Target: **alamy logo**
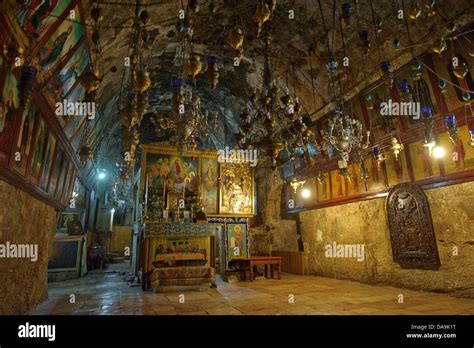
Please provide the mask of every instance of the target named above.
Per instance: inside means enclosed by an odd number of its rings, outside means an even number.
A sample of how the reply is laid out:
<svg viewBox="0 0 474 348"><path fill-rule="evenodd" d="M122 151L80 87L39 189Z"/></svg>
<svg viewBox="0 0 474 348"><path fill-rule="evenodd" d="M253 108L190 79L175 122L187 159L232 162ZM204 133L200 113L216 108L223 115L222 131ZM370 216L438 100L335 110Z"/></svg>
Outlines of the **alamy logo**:
<svg viewBox="0 0 474 348"><path fill-rule="evenodd" d="M4 244L0 244L0 258L29 258L32 262L36 262L38 259L38 244L13 244L8 241Z"/></svg>
<svg viewBox="0 0 474 348"><path fill-rule="evenodd" d="M420 119L420 114L421 110L420 103L416 102L398 102L388 99L388 101L380 103L380 116L412 116L416 120Z"/></svg>
<svg viewBox="0 0 474 348"><path fill-rule="evenodd" d="M357 261L360 262L364 261L364 254L365 244L337 244L335 241L331 244L327 244L325 247L325 256L329 258L357 258Z"/></svg>
<svg viewBox="0 0 474 348"><path fill-rule="evenodd" d="M55 325L39 325L29 324L29 322L26 322L25 325L20 325L18 328L18 337L23 338L48 338L48 341L55 341Z"/></svg>
<svg viewBox="0 0 474 348"><path fill-rule="evenodd" d="M228 146L223 150L218 150L218 163L235 163L246 162L250 163L250 167L255 167L258 161L257 158L257 149L251 150L244 150L240 149L235 151L234 149L230 150Z"/></svg>
<svg viewBox="0 0 474 348"><path fill-rule="evenodd" d="M55 105L55 114L58 116L86 116L90 120L95 118L96 107L95 106L95 102L71 102L65 99L61 102L57 102Z"/></svg>

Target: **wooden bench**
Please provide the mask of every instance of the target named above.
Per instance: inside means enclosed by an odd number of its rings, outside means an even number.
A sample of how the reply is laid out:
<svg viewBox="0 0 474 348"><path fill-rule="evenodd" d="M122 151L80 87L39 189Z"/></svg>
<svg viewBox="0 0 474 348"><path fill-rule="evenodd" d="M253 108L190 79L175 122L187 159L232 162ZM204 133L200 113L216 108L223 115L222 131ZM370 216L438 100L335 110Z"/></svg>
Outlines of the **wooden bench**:
<svg viewBox="0 0 474 348"><path fill-rule="evenodd" d="M254 269L259 265L265 265L265 277L269 278L268 272L270 271L271 278L274 279L275 266L278 273L278 279L281 279L281 267L282 257L260 256L252 256L254 257L242 258L236 258L232 259L229 263L230 266L235 266L241 273L243 280L246 280L246 274L248 269L250 276L250 281L253 281L255 278L254 273Z"/></svg>

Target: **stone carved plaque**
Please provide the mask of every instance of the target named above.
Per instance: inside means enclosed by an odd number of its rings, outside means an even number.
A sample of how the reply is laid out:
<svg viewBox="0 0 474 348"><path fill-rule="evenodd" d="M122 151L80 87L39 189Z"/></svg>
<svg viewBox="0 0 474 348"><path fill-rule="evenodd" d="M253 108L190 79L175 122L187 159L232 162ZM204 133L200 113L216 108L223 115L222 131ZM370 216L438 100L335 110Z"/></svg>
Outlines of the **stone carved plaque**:
<svg viewBox="0 0 474 348"><path fill-rule="evenodd" d="M422 189L416 185L411 183L402 183L393 187L388 194L386 202L386 209L389 229L390 233L393 258L395 262L399 263L402 268L414 268L436 270L440 268L440 263L438 251L427 198Z"/></svg>

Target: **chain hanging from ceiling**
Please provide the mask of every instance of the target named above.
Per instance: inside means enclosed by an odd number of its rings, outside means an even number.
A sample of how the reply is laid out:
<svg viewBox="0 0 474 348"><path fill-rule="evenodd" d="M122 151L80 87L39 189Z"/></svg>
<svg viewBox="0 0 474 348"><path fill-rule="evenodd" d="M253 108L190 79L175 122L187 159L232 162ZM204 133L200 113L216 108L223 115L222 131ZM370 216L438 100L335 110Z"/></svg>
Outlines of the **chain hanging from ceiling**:
<svg viewBox="0 0 474 348"><path fill-rule="evenodd" d="M144 43L148 40L149 35L145 27L150 17L146 9L140 10L140 1L138 0L135 12L135 17L131 32L130 47L131 51L130 62L131 71L130 75L129 90L125 103L119 113L123 124L123 140L122 144L123 162L121 168L120 167L122 180L128 180L133 172L133 167L136 160L136 148L139 142L140 136L140 132L139 127L148 106L148 97L147 92L151 87L151 81L149 72L143 58Z"/></svg>
<svg viewBox="0 0 474 348"><path fill-rule="evenodd" d="M277 158L282 150L286 150L290 159L294 159L297 149L314 143L313 133L303 121L301 113L301 106L297 97L292 97L287 89L285 93L281 95L277 80L274 76L271 65L270 54L270 47L272 40L267 24L265 27L264 45L265 45L264 61L263 84L260 90L255 87L250 97L253 111L243 110L239 117L243 122L238 132L234 134L238 147L246 149L258 149L271 158L273 167L277 166Z"/></svg>
<svg viewBox="0 0 474 348"><path fill-rule="evenodd" d="M188 3L185 18L176 25L180 36L180 41L177 46L174 59L174 65L178 67L178 76L171 81L172 95L171 101L162 103L156 115L151 116L151 120L155 127L155 132L160 137L170 135L170 143L181 153L186 150L196 150L198 139L205 140L209 137L210 119L210 111L202 109L201 101L196 88L196 79L199 74L206 72L208 82L214 89L218 82L218 59L215 55L207 57L207 66L201 61L201 57L194 51L192 17L196 10L192 4ZM218 122L218 115L216 111L213 115L212 128L217 130ZM191 77L192 85L186 85L185 76Z"/></svg>

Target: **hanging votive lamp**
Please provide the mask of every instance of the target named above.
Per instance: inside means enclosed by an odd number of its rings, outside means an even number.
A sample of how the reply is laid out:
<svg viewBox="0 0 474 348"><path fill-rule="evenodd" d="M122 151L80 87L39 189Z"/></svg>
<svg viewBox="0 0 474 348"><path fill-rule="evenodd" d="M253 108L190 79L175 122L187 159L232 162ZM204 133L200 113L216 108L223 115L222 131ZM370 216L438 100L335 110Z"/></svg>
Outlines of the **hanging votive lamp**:
<svg viewBox="0 0 474 348"><path fill-rule="evenodd" d="M439 80L439 81L438 85L441 90L441 93L445 93L446 91L447 86L447 82L444 80Z"/></svg>
<svg viewBox="0 0 474 348"><path fill-rule="evenodd" d="M383 73L385 74L390 72L390 66L391 66L389 61L383 61L380 63L380 67Z"/></svg>
<svg viewBox="0 0 474 348"><path fill-rule="evenodd" d="M468 145L472 147L474 147L474 128L473 128L469 130L469 135L470 139L468 141Z"/></svg>
<svg viewBox="0 0 474 348"><path fill-rule="evenodd" d="M433 116L433 112L431 107L429 106L423 106L425 107L421 107L420 112L421 116L426 119L429 118L431 118Z"/></svg>
<svg viewBox="0 0 474 348"><path fill-rule="evenodd" d="M394 39L392 43L395 47L397 49L399 48L401 43L399 39Z"/></svg>
<svg viewBox="0 0 474 348"><path fill-rule="evenodd" d="M207 63L208 65L206 73L209 85L210 84L215 89L218 83L219 74L218 69L218 58L215 56L209 56L207 59Z"/></svg>
<svg viewBox="0 0 474 348"><path fill-rule="evenodd" d="M33 66L22 66L21 68L20 79L18 87L20 103L20 106L25 106L30 99L34 80L37 73L37 69Z"/></svg>
<svg viewBox="0 0 474 348"><path fill-rule="evenodd" d="M468 73L469 72L469 68L466 62L462 62L458 60L456 64L454 59L452 64L453 70L453 72L455 76L461 79L465 77Z"/></svg>
<svg viewBox="0 0 474 348"><path fill-rule="evenodd" d="M447 48L447 43L445 39L443 38L441 38L438 42L431 47L431 48L433 52L441 55Z"/></svg>
<svg viewBox="0 0 474 348"><path fill-rule="evenodd" d="M408 11L408 18L411 20L415 20L419 18L422 12L422 11L421 7L417 1L415 1Z"/></svg>
<svg viewBox="0 0 474 348"><path fill-rule="evenodd" d="M368 30L362 30L360 31L359 32L359 37L361 41L362 48L365 55L367 55L369 51L370 47L369 33Z"/></svg>
<svg viewBox="0 0 474 348"><path fill-rule="evenodd" d="M341 5L342 15L342 17L344 24L348 25L350 24L351 12L351 4L348 2L346 2Z"/></svg>
<svg viewBox="0 0 474 348"><path fill-rule="evenodd" d="M451 141L454 142L458 137L458 129L456 119L454 115L449 115L444 117L444 122L448 131Z"/></svg>
<svg viewBox="0 0 474 348"><path fill-rule="evenodd" d="M469 92L465 92L462 97L465 102L470 102L471 98L471 94Z"/></svg>
<svg viewBox="0 0 474 348"><path fill-rule="evenodd" d="M412 101L413 99L408 82L405 78L404 80L398 83L397 86L397 87L400 92L402 101Z"/></svg>
<svg viewBox="0 0 474 348"><path fill-rule="evenodd" d="M377 17L374 22L375 27L378 33L382 32L383 28L383 23L384 23L382 18L378 17Z"/></svg>
<svg viewBox="0 0 474 348"><path fill-rule="evenodd" d="M399 159L399 155L404 148L404 145L398 142L398 139L395 137L393 137L391 141L391 149L394 156L397 161Z"/></svg>

